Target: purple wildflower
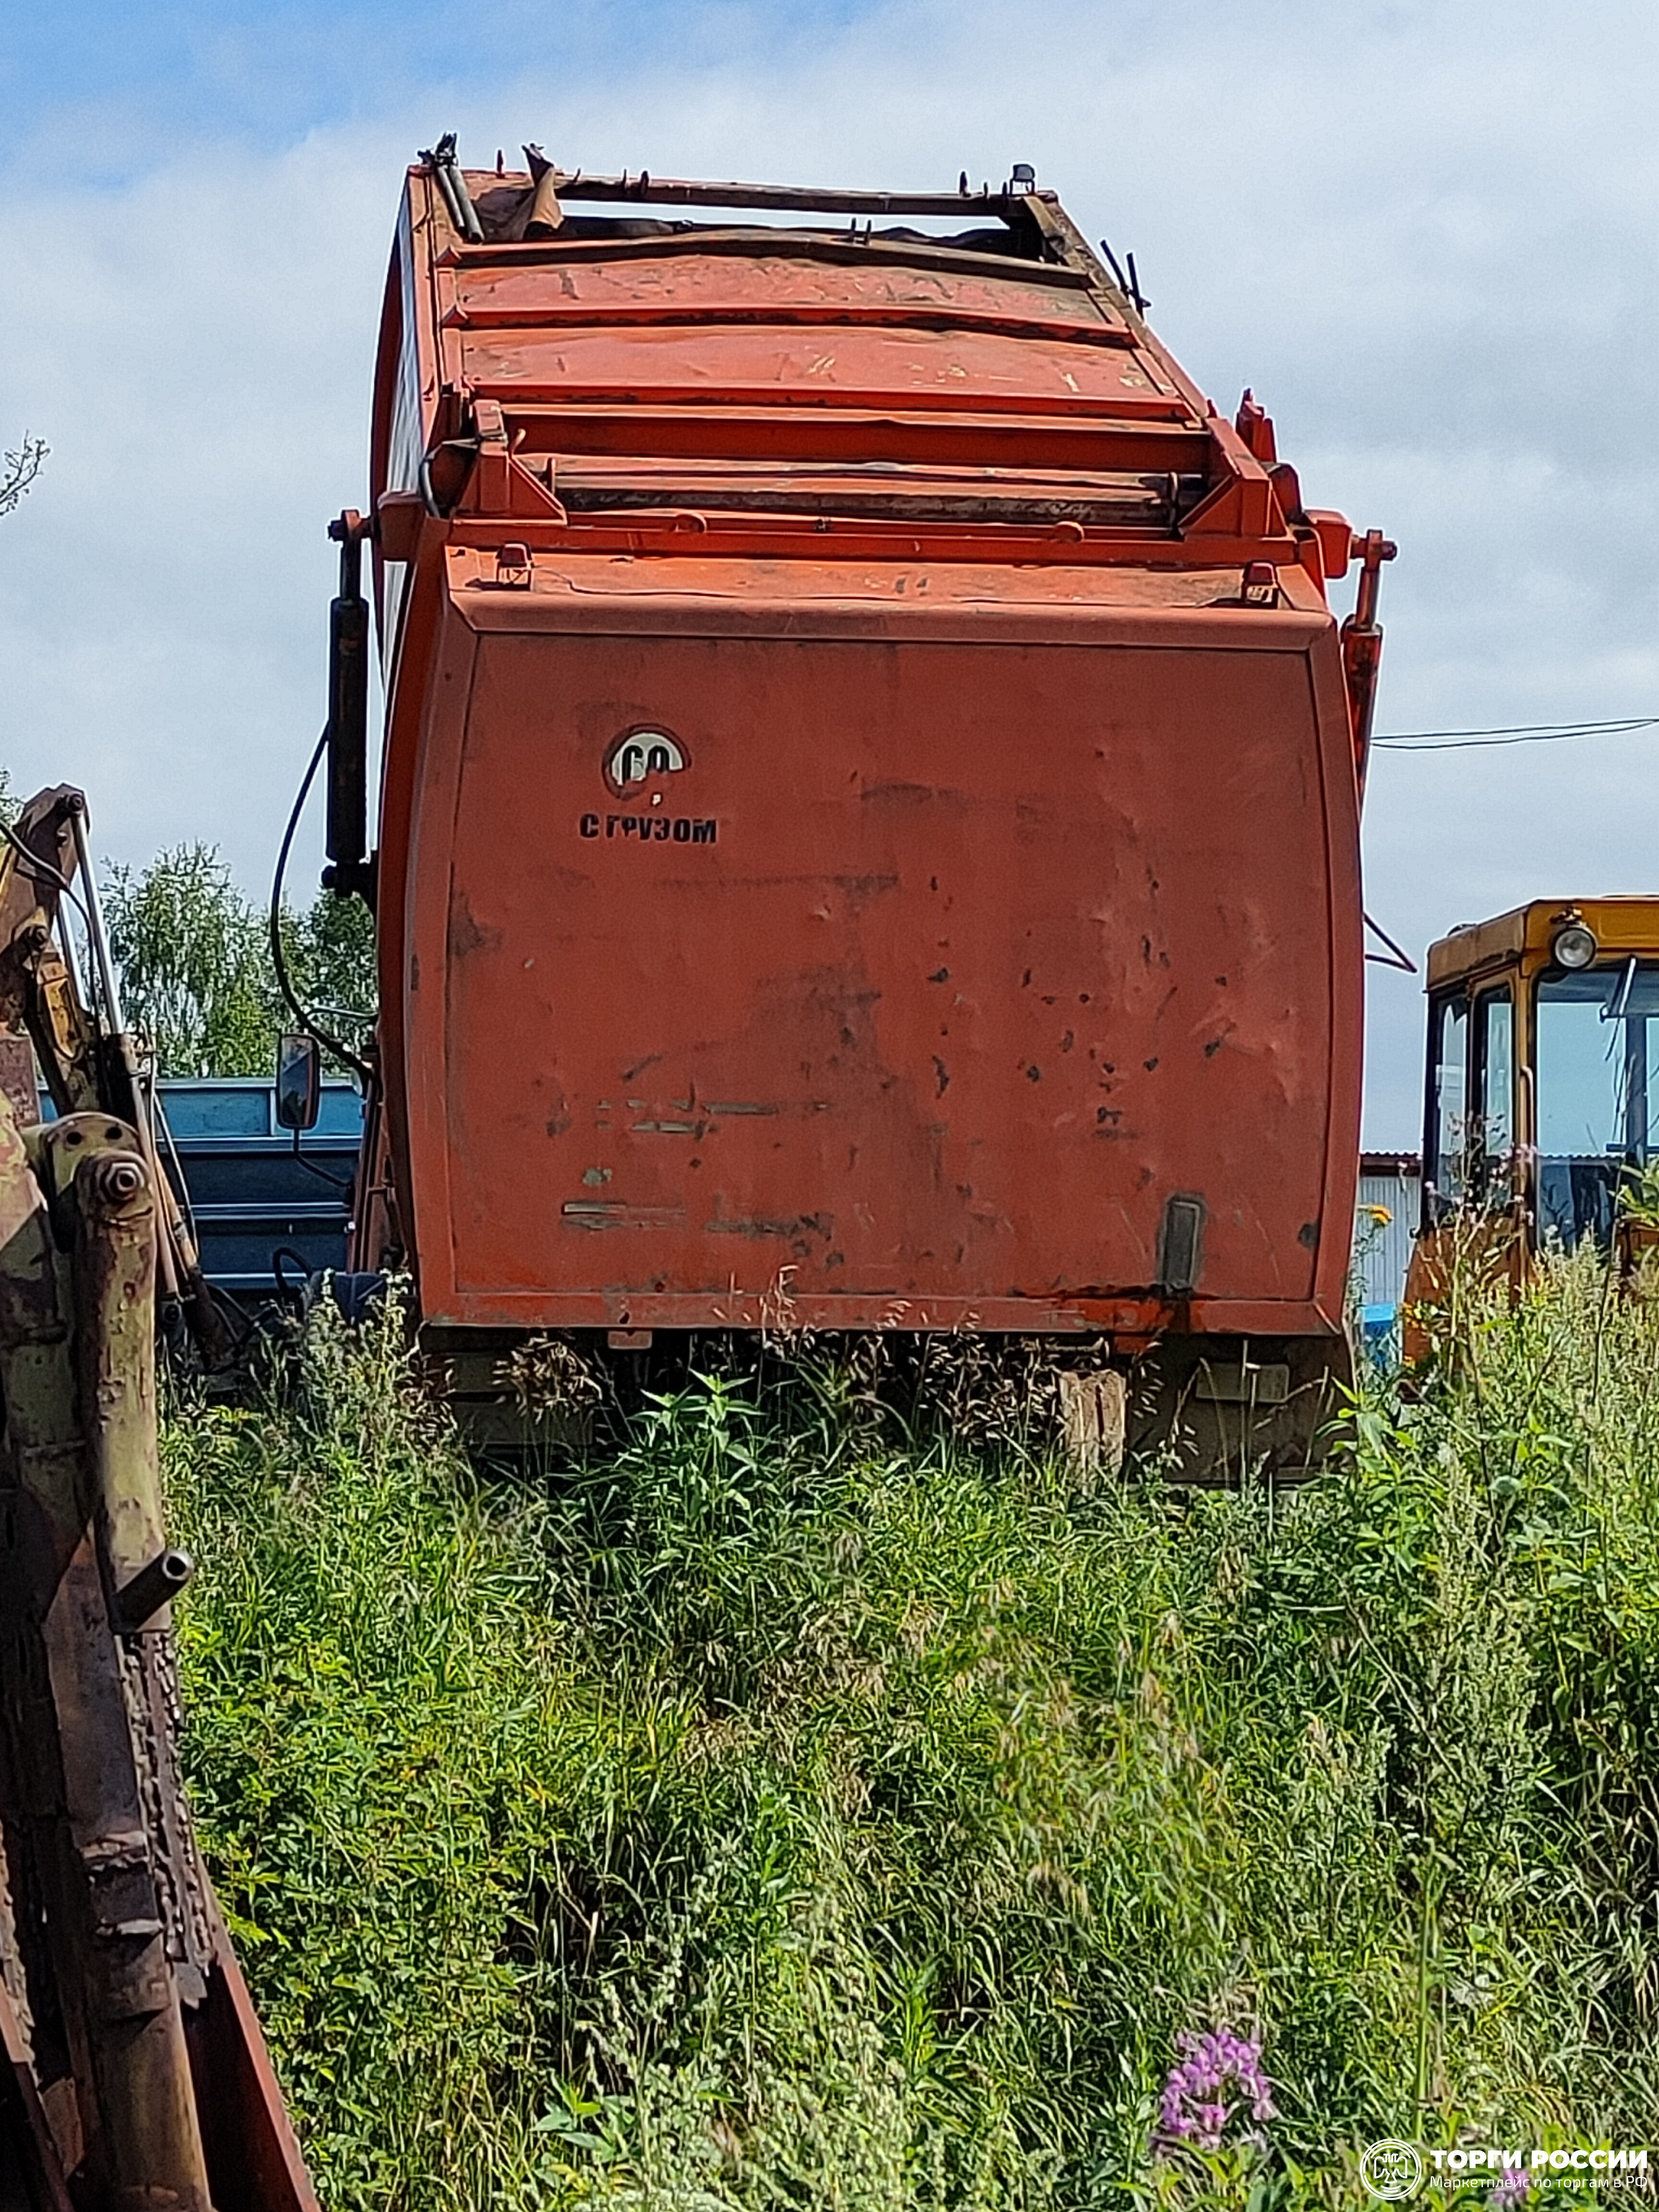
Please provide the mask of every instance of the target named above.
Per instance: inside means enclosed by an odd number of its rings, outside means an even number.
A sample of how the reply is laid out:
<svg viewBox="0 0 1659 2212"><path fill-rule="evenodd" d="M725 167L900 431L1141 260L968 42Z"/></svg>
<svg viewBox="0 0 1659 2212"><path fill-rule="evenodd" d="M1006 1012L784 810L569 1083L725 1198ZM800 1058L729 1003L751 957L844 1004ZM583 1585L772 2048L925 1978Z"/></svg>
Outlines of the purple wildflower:
<svg viewBox="0 0 1659 2212"><path fill-rule="evenodd" d="M1275 2116L1271 2082L1262 2070L1261 2043L1222 2030L1201 2034L1185 2033L1177 2038L1178 2057L1164 2087L1153 2148L1163 2154L1186 2147L1208 2152L1221 2149L1231 2122L1243 2117L1255 2124ZM1253 2125L1237 2139L1243 2142L1259 2141Z"/></svg>
<svg viewBox="0 0 1659 2212"><path fill-rule="evenodd" d="M1497 2208L1497 2212L1505 2212L1524 2201L1530 2192L1530 2176L1522 2166L1505 2167L1488 2192L1485 2201L1487 2207Z"/></svg>

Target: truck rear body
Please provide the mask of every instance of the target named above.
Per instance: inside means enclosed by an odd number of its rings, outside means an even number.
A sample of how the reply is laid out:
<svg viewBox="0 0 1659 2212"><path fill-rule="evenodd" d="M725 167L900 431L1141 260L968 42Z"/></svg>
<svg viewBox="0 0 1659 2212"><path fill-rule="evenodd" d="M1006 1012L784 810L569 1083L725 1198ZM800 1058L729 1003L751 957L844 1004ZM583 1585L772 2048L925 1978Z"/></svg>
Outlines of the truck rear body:
<svg viewBox="0 0 1659 2212"><path fill-rule="evenodd" d="M1180 373L1048 196L1025 191L922 201L559 179L563 222L539 240L520 239L531 179L467 173L486 242L460 239L430 171L411 171L383 325L375 447L380 614L388 702L379 866L385 1097L377 1153L388 1202L360 1206L359 1264L413 1255L425 1319L459 1328L648 1330L781 1326L1097 1333L1133 1350L1162 1336L1340 1337L1357 1158L1362 988L1355 720L1325 580L1348 562L1346 525L1306 511L1260 413L1225 423ZM672 223L665 203L738 198L740 222ZM951 239L862 228L889 210L961 226Z"/></svg>

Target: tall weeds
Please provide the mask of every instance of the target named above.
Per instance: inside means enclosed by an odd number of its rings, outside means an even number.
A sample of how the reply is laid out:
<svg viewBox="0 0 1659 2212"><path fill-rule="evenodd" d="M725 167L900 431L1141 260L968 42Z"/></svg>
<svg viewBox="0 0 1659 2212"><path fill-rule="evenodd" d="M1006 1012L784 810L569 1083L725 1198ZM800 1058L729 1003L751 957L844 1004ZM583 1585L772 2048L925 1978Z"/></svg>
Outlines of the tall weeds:
<svg viewBox="0 0 1659 2212"><path fill-rule="evenodd" d="M1202 2198L1153 2157L1159 2093L1181 2035L1226 2027L1258 2039L1273 2087L1256 2201L1351 2202L1353 2156L1376 2137L1643 2140L1659 2129L1659 1341L1652 1308L1609 1300L1588 1260L1552 1269L1517 1309L1474 1310L1450 1378L1408 1403L1381 1384L1353 1408L1347 1453L1301 1493L1175 1496L1150 1481L1077 1492L1041 1453L873 1428L810 1363L766 1393L714 1376L649 1409L626 1449L534 1485L482 1482L410 1388L391 1322L357 1341L319 1322L303 1348L301 1385L256 1413L184 1412L167 1439L175 1516L203 1564L184 1621L192 1788L216 1874L325 2198L331 2208L642 2207L1066 2208Z"/></svg>

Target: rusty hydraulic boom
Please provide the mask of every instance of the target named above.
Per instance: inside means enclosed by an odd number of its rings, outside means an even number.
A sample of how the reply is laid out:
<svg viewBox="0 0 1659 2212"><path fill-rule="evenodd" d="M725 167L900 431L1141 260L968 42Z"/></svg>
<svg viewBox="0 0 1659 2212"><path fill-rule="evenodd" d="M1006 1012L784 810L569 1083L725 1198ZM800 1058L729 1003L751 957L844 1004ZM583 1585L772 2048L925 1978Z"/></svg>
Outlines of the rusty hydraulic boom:
<svg viewBox="0 0 1659 2212"><path fill-rule="evenodd" d="M315 2203L195 1838L178 1775L179 1695L170 1605L192 1570L164 1528L156 1412L156 1291L179 1303L205 1361L218 1356L220 1328L181 1210L160 1162L152 1099L135 1042L124 1028L87 852L85 800L68 788L41 793L7 833L0 882L0 2212L316 2212ZM60 898L81 907L97 1006L87 1006L58 922ZM35 1087L35 1055L58 1111L43 1118Z"/></svg>

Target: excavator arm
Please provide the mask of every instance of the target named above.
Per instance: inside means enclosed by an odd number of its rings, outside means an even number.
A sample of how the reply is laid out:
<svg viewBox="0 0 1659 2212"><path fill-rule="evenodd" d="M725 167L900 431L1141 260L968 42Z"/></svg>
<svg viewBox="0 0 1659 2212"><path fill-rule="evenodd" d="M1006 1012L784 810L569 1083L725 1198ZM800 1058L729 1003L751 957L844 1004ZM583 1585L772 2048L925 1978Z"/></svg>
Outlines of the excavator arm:
<svg viewBox="0 0 1659 2212"><path fill-rule="evenodd" d="M82 792L67 785L41 792L27 804L0 850L0 1084L22 1127L36 1120L31 1047L58 1113L111 1112L136 1129L150 1171L158 1207L157 1266L162 1297L178 1304L206 1368L227 1365L231 1348L181 1204L161 1164L155 1133L159 1119L152 1086L143 1073L136 1041L126 1027L87 844L88 805ZM68 939L59 927L60 901L74 898L85 921L90 974L85 993L68 956Z"/></svg>
<svg viewBox="0 0 1659 2212"><path fill-rule="evenodd" d="M193 1832L177 1768L178 1691L170 1605L192 1569L164 1533L156 1420L156 1285L164 1255L181 1286L199 1271L158 1158L126 1034L88 1008L57 935L58 904L79 872L89 894L81 795L60 790L33 800L9 836L0 874L0 1042L32 1045L60 1112L42 1126L14 1049L0 1103L0 2212L316 2212L316 2204ZM96 923L89 927L94 963L106 958Z"/></svg>
<svg viewBox="0 0 1659 2212"><path fill-rule="evenodd" d="M38 793L24 808L0 853L0 1028L10 1046L9 1096L15 1111L27 1100L25 1123L37 1120L29 1088L34 1078L22 1042L30 1042L58 1114L97 1109L106 1094L99 1067L95 1026L57 942L59 900L70 888L78 862L74 819L86 809L83 795L68 786Z"/></svg>

